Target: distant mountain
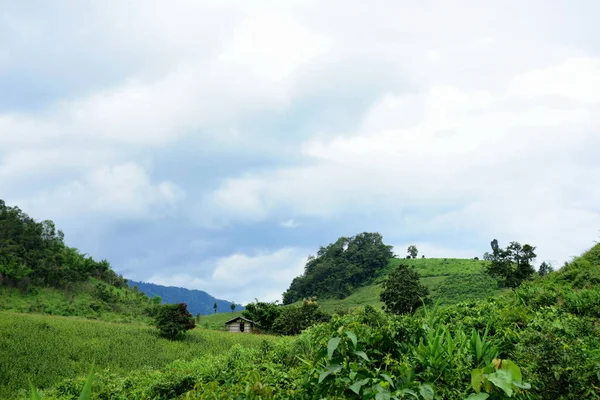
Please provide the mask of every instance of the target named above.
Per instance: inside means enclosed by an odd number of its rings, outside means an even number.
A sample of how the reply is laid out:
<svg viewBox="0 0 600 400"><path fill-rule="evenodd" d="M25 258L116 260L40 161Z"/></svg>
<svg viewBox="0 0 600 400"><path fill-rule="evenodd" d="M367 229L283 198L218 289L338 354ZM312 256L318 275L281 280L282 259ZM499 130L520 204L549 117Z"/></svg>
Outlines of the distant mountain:
<svg viewBox="0 0 600 400"><path fill-rule="evenodd" d="M213 306L217 302L217 312L231 312L231 302L224 300L217 299L204 291L198 290L191 290L179 287L157 285L157 284L127 280L130 287L137 286L140 291L151 297L158 296L162 298L163 303L186 303L189 311L194 315L198 314L205 315L214 313ZM235 311L239 311L244 310L244 306L236 305Z"/></svg>

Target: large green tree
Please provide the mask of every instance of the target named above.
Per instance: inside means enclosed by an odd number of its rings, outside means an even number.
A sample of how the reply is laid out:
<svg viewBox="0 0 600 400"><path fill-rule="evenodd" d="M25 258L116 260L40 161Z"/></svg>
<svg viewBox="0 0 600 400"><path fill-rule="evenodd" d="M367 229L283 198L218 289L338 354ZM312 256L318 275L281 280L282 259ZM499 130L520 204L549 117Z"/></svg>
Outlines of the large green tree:
<svg viewBox="0 0 600 400"><path fill-rule="evenodd" d="M275 320L278 318L281 312L282 308L273 302L260 302L255 298L256 302L247 304L242 314L243 317L251 320L258 324L259 328L265 331L271 331Z"/></svg>
<svg viewBox="0 0 600 400"><path fill-rule="evenodd" d="M495 238L491 243L492 253L484 253L484 259L490 262L486 268L486 272L493 277L499 280L504 287L516 288L525 280L529 279L536 272L532 264L536 257L535 250L536 248L528 244L521 245L519 242L512 241L505 249L499 247L498 241Z"/></svg>
<svg viewBox="0 0 600 400"><path fill-rule="evenodd" d="M159 329L160 335L171 340L175 339L187 331L195 328L195 324L193 316L187 309L187 305L183 302L178 304L167 304L160 306L155 317L155 326Z"/></svg>
<svg viewBox="0 0 600 400"><path fill-rule="evenodd" d="M396 314L409 314L413 312L423 304L429 302L428 296L429 292L428 288L423 285L419 282L420 277L418 273L410 267L400 264L388 277L383 284L383 289L380 295L380 299L385 305L386 311Z"/></svg>
<svg viewBox="0 0 600 400"><path fill-rule="evenodd" d="M290 304L303 299L312 297L323 298L343 298L349 295L353 289L364 285L372 280L388 263L389 259L393 257L392 246L384 245L382 236L378 233L363 232L353 237L341 237L337 241L319 249L316 256L309 256L303 275L295 278L288 289L283 295L283 304Z"/></svg>

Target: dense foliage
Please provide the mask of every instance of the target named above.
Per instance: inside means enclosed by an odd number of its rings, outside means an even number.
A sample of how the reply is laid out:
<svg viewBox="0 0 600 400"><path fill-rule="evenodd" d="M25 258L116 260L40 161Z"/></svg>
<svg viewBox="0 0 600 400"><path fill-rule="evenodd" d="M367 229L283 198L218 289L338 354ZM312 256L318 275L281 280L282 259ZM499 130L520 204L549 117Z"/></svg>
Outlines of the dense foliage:
<svg viewBox="0 0 600 400"><path fill-rule="evenodd" d="M161 336L172 340L182 336L187 330L195 329L195 321L193 315L188 311L185 303L179 303L177 304L167 304L160 306L157 310L154 322L159 331Z"/></svg>
<svg viewBox="0 0 600 400"><path fill-rule="evenodd" d="M370 282L388 265L388 261L393 257L392 246L384 245L381 234L364 232L353 237L341 237L337 241L319 249L316 256L310 256L306 264L304 274L294 279L289 288L283 295L283 304L290 304L308 297L329 298L343 298L351 294L353 290Z"/></svg>
<svg viewBox="0 0 600 400"><path fill-rule="evenodd" d="M0 285L17 287L25 289L31 286L48 286L58 288L67 287L74 283L84 281L92 277L99 279L115 287L126 287L126 280L119 276L110 268L110 264L104 260L97 262L64 244L64 234L56 228L52 221L37 222L18 208L7 206L4 201L0 199Z"/></svg>
<svg viewBox="0 0 600 400"><path fill-rule="evenodd" d="M283 308L278 316L275 320L272 327L272 332L277 334L286 335L295 335L299 334L304 330L320 322L326 322L330 320L330 315L322 311L315 299L306 299L299 305L293 305Z"/></svg>
<svg viewBox="0 0 600 400"><path fill-rule="evenodd" d="M386 310L395 314L409 314L413 312L422 305L428 301L429 290L423 285L419 281L420 276L415 270L401 263L388 277L383 284L383 289L380 295L381 300L385 305Z"/></svg>
<svg viewBox="0 0 600 400"><path fill-rule="evenodd" d="M536 256L534 247L528 244L522 245L517 242L512 242L504 249L500 248L496 239L491 242L492 253L486 253L483 258L490 262L487 267L487 272L493 277L499 279L503 286L511 288L517 287L524 281L532 277L535 272L532 263Z"/></svg>

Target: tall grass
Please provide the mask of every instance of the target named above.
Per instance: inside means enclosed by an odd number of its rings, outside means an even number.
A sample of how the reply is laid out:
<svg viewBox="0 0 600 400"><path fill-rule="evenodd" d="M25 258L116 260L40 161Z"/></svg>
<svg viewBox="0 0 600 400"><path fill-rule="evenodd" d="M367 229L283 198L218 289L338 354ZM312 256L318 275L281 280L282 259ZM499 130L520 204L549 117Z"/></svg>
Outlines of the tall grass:
<svg viewBox="0 0 600 400"><path fill-rule="evenodd" d="M189 332L184 341L169 341L159 337L154 329L146 325L122 324L73 318L0 312L0 399L14 399L19 391L26 390L28 386L27 378L31 378L33 385L40 389L48 388L65 378L88 374L91 364L95 364L97 370L108 368L120 374L143 368L160 368L175 360L190 360L200 358L204 355L224 352L236 344L251 348L261 345L264 340L278 340L270 336L240 335L197 329Z"/></svg>

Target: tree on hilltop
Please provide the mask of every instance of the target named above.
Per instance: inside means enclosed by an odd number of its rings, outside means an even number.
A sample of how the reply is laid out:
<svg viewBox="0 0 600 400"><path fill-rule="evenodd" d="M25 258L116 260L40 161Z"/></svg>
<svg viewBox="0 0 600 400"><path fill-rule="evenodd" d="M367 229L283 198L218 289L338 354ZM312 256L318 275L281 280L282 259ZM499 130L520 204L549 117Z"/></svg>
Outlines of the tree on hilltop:
<svg viewBox="0 0 600 400"><path fill-rule="evenodd" d="M416 246L417 245L409 245L407 249L407 252L409 256L413 259L417 259L416 258L418 255L418 250Z"/></svg>
<svg viewBox="0 0 600 400"><path fill-rule="evenodd" d="M484 253L484 259L490 262L486 268L486 272L493 277L500 280L501 284L505 287L516 288L525 280L530 279L535 272L532 262L536 258L535 247L528 244L521 245L519 242L512 242L504 249L500 248L497 240L495 238L491 243L492 253Z"/></svg>
<svg viewBox="0 0 600 400"><path fill-rule="evenodd" d="M392 246L384 244L382 236L378 233L363 232L353 237L341 237L337 241L319 249L316 256L308 256L303 275L294 278L288 289L283 295L283 303L287 305L303 299L316 296L321 299L326 298L343 298L349 295L356 288L362 286L371 281L383 269L388 265L388 261L393 257Z"/></svg>

